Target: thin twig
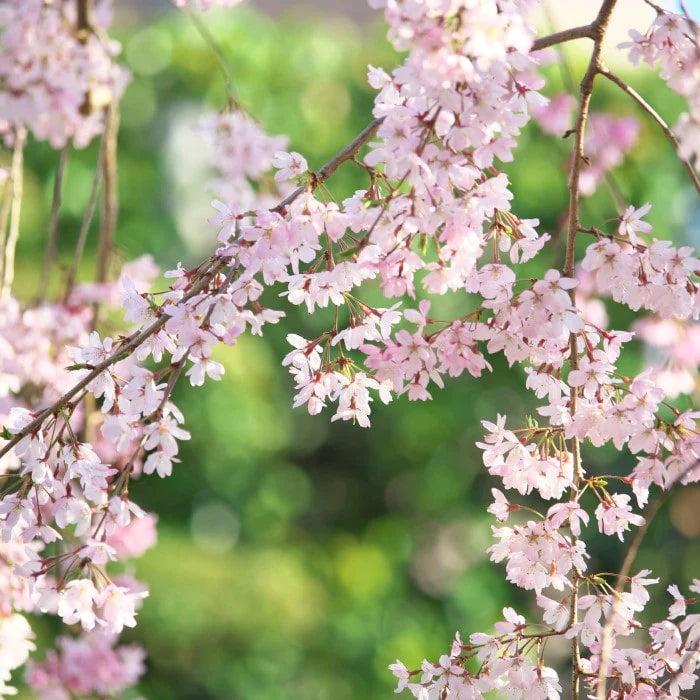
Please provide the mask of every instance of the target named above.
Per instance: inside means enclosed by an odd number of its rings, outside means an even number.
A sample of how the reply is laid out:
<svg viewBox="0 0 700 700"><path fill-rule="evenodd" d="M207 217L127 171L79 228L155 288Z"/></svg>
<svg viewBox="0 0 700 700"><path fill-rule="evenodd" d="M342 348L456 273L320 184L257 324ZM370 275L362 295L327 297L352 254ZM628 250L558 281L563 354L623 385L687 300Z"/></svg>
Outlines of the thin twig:
<svg viewBox="0 0 700 700"><path fill-rule="evenodd" d="M47 240L42 272L42 276L39 282L39 288L37 296L37 304L45 299L51 273L51 269L57 256L58 232L58 216L60 209L62 198L62 186L65 169L70 149L70 144L66 144L61 151L55 174Z"/></svg>
<svg viewBox="0 0 700 700"><path fill-rule="evenodd" d="M84 388L103 371L127 355L131 353L151 336L163 327L170 315L162 311L160 317L147 326L119 344L114 353L90 370L87 375L52 404L42 411L28 424L18 432L0 448L0 458L6 454L26 436L38 430L46 419L59 411L70 402L72 398ZM344 162L352 158L364 143L368 141L376 131L381 119L373 122L319 171L321 179L317 178L316 185L325 180ZM217 275L230 262L227 258L213 257L202 263L200 267L210 266L190 291L176 305L185 303L205 289ZM273 211L281 211L308 188L299 188L276 206ZM218 289L213 293L218 293Z"/></svg>
<svg viewBox="0 0 700 700"><path fill-rule="evenodd" d="M66 304L74 287L80 262L82 257L87 237L96 208L102 174L102 169L98 163L95 172L88 201L84 213L79 234L70 268L68 272L63 299L63 303Z"/></svg>
<svg viewBox="0 0 700 700"><path fill-rule="evenodd" d="M95 24L93 20L94 6L94 0L76 0L76 33L78 38L81 42L86 43L89 36L92 32Z"/></svg>
<svg viewBox="0 0 700 700"><path fill-rule="evenodd" d="M235 83L225 55L219 43L210 31L205 22L201 19L197 13L185 7L184 11L203 40L211 49L216 58L226 83L226 89L229 105L238 109L242 109L239 99L236 93Z"/></svg>
<svg viewBox="0 0 700 700"><path fill-rule="evenodd" d="M607 693L607 685L608 661L611 649L613 628L614 622L622 592L639 549L651 522L670 495L671 489L689 473L700 465L700 459L686 467L683 471L665 490L660 492L649 504L643 514L644 522L635 532L634 536L629 544L617 577L611 609L604 623L597 678L596 700L605 700Z"/></svg>
<svg viewBox="0 0 700 700"><path fill-rule="evenodd" d="M301 186L290 194L270 211L281 212L299 196L304 192L308 190L324 183L338 168L342 163L355 157L361 148L375 135L377 130L385 118L381 117L375 119L360 132L355 139L332 159L322 166L318 172L312 175L310 184Z"/></svg>
<svg viewBox="0 0 700 700"><path fill-rule="evenodd" d="M593 39L594 45L586 72L581 83L578 112L569 181L569 205L565 262L562 274L567 277L573 277L575 270L575 253L576 235L580 226L580 201L579 185L581 166L584 161L584 136L595 78L599 67L603 42L609 21L617 0L604 0L594 21L582 35ZM572 642L572 699L578 700L580 696L580 656L578 636L574 635ZM581 467L580 442L575 436L572 440L572 455L574 471L574 491L577 491L582 472ZM577 622L578 592L578 572L574 572L574 588L571 598L570 620L572 625ZM577 334L570 333L570 355L569 362L571 371L578 370L578 357ZM572 386L570 411L573 416L577 409L578 388ZM571 303L575 305L575 292L571 289Z"/></svg>
<svg viewBox="0 0 700 700"><path fill-rule="evenodd" d="M641 95L618 76L602 65L598 69L598 73L602 75L615 84L636 101L641 108L658 124L672 145L685 169L688 173L693 184L696 190L700 193L700 181L694 169L688 160L680 156L679 149L679 143L675 135L665 121L651 105L647 103Z"/></svg>
<svg viewBox="0 0 700 700"><path fill-rule="evenodd" d="M536 51L544 49L554 45L582 38L594 39L595 35L594 32L595 22L591 24L577 27L564 30L536 39L533 44L531 51Z"/></svg>
<svg viewBox="0 0 700 700"><path fill-rule="evenodd" d="M653 9L659 14L663 14L667 12L665 9L650 0L643 0L647 5Z"/></svg>

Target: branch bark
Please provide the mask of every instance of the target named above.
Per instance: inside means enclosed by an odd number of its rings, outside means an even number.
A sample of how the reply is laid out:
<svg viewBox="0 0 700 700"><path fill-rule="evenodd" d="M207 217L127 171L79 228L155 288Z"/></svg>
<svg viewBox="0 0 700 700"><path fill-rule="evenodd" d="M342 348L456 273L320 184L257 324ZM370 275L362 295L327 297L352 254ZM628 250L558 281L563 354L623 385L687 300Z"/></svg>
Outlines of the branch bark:
<svg viewBox="0 0 700 700"><path fill-rule="evenodd" d="M538 51L552 46L581 38L585 38L594 39L595 35L595 22L590 24L564 30L536 39L533 44L531 51Z"/></svg>
<svg viewBox="0 0 700 700"><path fill-rule="evenodd" d="M145 328L135 333L118 347L112 355L96 366L81 380L56 401L38 414L31 422L11 438L0 450L0 458L6 454L26 436L38 430L46 419L60 411L84 388L103 371L124 357L125 353L131 353L164 325L169 317L165 312L161 312L161 316ZM312 189L326 180L346 161L354 157L363 145L372 138L382 120L376 118L349 144L332 159L322 167L311 185ZM200 280L178 304L187 301L205 289L228 263L227 258L215 257L208 262L214 264L207 269ZM297 189L276 206L272 211L281 211L310 187L305 186ZM223 284L211 294L215 295L221 293L225 289ZM203 264L208 267L207 261Z"/></svg>
<svg viewBox="0 0 700 700"><path fill-rule="evenodd" d="M355 157L359 151L376 133L384 118L380 117L375 119L356 136L355 139L333 158L321 167L319 171L313 175L310 185L302 185L294 191L271 210L280 213L299 196L304 192L308 190L310 186L313 188L324 183L338 168L342 163Z"/></svg>
<svg viewBox="0 0 700 700"><path fill-rule="evenodd" d="M94 0L76 0L76 33L79 41L86 43L88 38L94 27L93 17L94 7Z"/></svg>
<svg viewBox="0 0 700 700"><path fill-rule="evenodd" d="M645 99L623 80L601 64L597 72L602 75L615 84L636 101L641 108L655 120L673 146L680 160L688 174L696 190L700 193L700 181L694 169L688 160L681 157L678 151L679 147L679 143L674 133L664 120L652 106L648 104Z"/></svg>
<svg viewBox="0 0 700 700"><path fill-rule="evenodd" d="M584 135L595 78L601 64L600 59L604 38L616 0L604 0L593 23L586 28L587 32L580 28L578 35L570 38L585 36L593 39L594 45L586 72L581 83L578 113L575 131L575 138L568 184L569 192L569 206L565 260L563 271L564 276L573 278L575 270L575 251L576 235L580 226L579 201L579 185L581 165L584 161ZM572 700L580 700L580 655L578 637L574 636L572 643ZM577 491L582 472L579 439L574 437L572 441L572 455L574 471L574 491ZM578 572L575 572L571 604L570 621L572 625L577 622L578 590ZM570 333L570 370L578 370L578 357L577 334ZM571 387L571 415L577 411L578 387ZM575 304L575 292L572 288L571 295L572 303ZM559 41L569 40L562 37Z"/></svg>

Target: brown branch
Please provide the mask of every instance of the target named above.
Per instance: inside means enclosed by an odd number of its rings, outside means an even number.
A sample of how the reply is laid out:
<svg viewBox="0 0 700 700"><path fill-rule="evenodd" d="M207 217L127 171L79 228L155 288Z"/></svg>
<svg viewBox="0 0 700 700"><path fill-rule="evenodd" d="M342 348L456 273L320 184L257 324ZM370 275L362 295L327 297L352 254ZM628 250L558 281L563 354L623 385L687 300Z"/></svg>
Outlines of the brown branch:
<svg viewBox="0 0 700 700"><path fill-rule="evenodd" d="M575 269L575 250L576 236L580 226L579 199L579 185L581 165L584 161L584 135L595 78L600 65L600 58L603 42L610 18L617 0L604 0L595 19L585 32L578 33L593 39L594 45L586 72L581 83L577 121L575 129L575 138L568 184L569 192L569 206L565 261L563 272L565 277L573 277ZM580 656L578 636L572 638L572 699L578 700L580 696ZM579 439L574 437L572 441L572 455L574 471L574 492L578 492L578 485L582 474ZM571 624L575 624L577 620L578 592L577 588L579 573L575 571L570 614ZM570 333L570 370L576 370L578 366L577 334ZM570 411L573 416L577 408L578 388L572 387ZM572 288L571 293L572 304L575 305L575 292Z"/></svg>
<svg viewBox="0 0 700 700"><path fill-rule="evenodd" d="M94 9L94 0L76 0L76 33L79 41L86 43L90 35L93 31L94 25L93 17Z"/></svg>
<svg viewBox="0 0 700 700"><path fill-rule="evenodd" d="M24 437L38 430L48 417L55 414L68 404L72 398L84 388L103 371L127 355L131 353L164 325L170 316L163 311L161 316L145 328L137 332L123 342L113 354L94 367L84 378L77 383L55 402L39 413L36 417L9 440L0 450L0 458L8 452ZM353 141L322 167L312 186L316 186L328 178L344 162L352 158L367 141L373 136L382 120L377 118L357 136ZM187 295L182 298L177 304L186 302L204 289L228 263L227 258L215 257L202 264L206 270ZM299 188L275 207L272 211L281 211L309 187ZM213 292L217 294L223 291L223 285Z"/></svg>
<svg viewBox="0 0 700 700"><path fill-rule="evenodd" d="M661 491L649 504L643 514L644 522L636 531L628 546L622 564L618 573L613 595L613 600L610 612L606 619L603 630L597 679L596 700L605 700L607 693L607 686L608 659L611 649L613 625L623 589L628 580L632 565L651 522L670 495L671 489L700 464L700 460L696 460L684 469L682 473L669 485L665 491Z"/></svg>
<svg viewBox="0 0 700 700"><path fill-rule="evenodd" d="M37 297L37 303L43 301L45 297L51 273L51 269L57 256L58 230L58 216L62 199L62 186L64 173L71 145L67 144L61 151L54 178L52 202L50 214L46 249L43 263L42 276L39 282L39 289Z"/></svg>
<svg viewBox="0 0 700 700"><path fill-rule="evenodd" d="M67 303L76 281L78 269L81 260L90 226L96 208L102 174L102 169L98 163L95 172L87 205L83 217L70 268L68 272L63 299L63 304Z"/></svg>
<svg viewBox="0 0 700 700"><path fill-rule="evenodd" d="M584 161L584 132L587 121L590 104L595 78L601 67L600 58L603 40L609 22L610 16L617 0L604 0L596 19L592 24L594 36L594 46L587 70L581 83L580 97L577 122L575 130L575 139L572 163L569 179L570 202L568 223L566 260L564 270L564 275L573 276L574 272L575 241L577 229L580 228L579 201L579 182L581 165Z"/></svg>
<svg viewBox="0 0 700 700"><path fill-rule="evenodd" d="M57 413L69 403L71 399L101 373L120 360L129 355L147 339L165 325L170 315L163 312L159 318L153 321L150 325L134 334L119 347L112 355L93 367L87 375L70 389L60 398L44 410L0 449L0 458L5 454L24 437L39 429L46 418ZM226 264L225 260L219 258L214 265L179 303L187 301L203 290Z"/></svg>
<svg viewBox="0 0 700 700"><path fill-rule="evenodd" d="M595 39L595 22L590 24L576 27L564 30L536 39L533 44L531 51L536 51L544 49L554 45L582 38Z"/></svg>
<svg viewBox="0 0 700 700"><path fill-rule="evenodd" d="M668 11L663 8L650 0L643 0L647 5L653 9L659 14L664 14L668 12Z"/></svg>
<svg viewBox="0 0 700 700"><path fill-rule="evenodd" d="M641 95L618 76L610 71L605 66L601 65L598 69L598 73L602 75L615 84L636 101L641 108L658 124L672 145L685 169L688 173L693 184L696 190L700 193L700 181L694 169L688 160L681 157L678 151L679 145L677 138L665 121L652 106L648 104Z"/></svg>
<svg viewBox="0 0 700 700"><path fill-rule="evenodd" d="M385 118L381 117L375 119L357 135L357 137L332 159L322 166L318 172L312 175L311 181L309 185L302 185L290 194L270 211L281 212L299 196L310 188L313 188L324 183L338 168L342 163L355 157L361 148L375 135L377 130Z"/></svg>

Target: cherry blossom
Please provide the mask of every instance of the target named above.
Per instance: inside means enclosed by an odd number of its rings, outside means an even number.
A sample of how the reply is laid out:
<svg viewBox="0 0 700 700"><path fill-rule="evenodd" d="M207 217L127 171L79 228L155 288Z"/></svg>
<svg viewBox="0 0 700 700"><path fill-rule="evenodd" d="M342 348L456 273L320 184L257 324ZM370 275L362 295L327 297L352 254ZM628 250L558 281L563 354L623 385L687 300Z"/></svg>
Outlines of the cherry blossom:
<svg viewBox="0 0 700 700"><path fill-rule="evenodd" d="M78 147L84 147L103 129L106 107L120 98L129 80L129 73L114 61L121 48L115 40L99 38L95 29L84 38L70 28L76 26L75 3L62 0L46 5L40 0L11 0L4 6L0 24L2 31L2 50L0 54L0 78L4 86L0 93L0 119L7 138L8 132L24 125L40 140L47 140L56 149L71 141ZM111 8L109 2L99 2L94 16L100 32L104 32L111 19Z"/></svg>
<svg viewBox="0 0 700 700"><path fill-rule="evenodd" d="M275 175L276 180L281 181L293 179L304 173L308 170L308 165L304 157L300 154L296 152L291 152L277 151L271 160L271 165L279 170Z"/></svg>

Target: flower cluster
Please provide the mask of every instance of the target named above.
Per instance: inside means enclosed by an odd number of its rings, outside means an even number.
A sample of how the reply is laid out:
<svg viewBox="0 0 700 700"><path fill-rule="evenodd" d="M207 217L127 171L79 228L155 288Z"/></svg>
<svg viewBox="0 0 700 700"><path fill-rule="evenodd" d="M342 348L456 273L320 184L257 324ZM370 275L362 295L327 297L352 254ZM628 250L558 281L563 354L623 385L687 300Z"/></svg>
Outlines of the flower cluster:
<svg viewBox="0 0 700 700"><path fill-rule="evenodd" d="M700 44L697 24L685 16L659 9L651 28L643 35L634 29L629 32L631 41L621 44L621 48L629 48L629 60L636 66L641 60L651 66L658 65L662 77L673 90L687 99L688 112L682 114L674 128L680 143L679 152L682 157L697 160L700 153Z"/></svg>
<svg viewBox="0 0 700 700"><path fill-rule="evenodd" d="M57 641L57 649L49 651L44 662L31 661L28 665L26 679L33 692L43 700L55 700L94 695L105 697L112 697L135 684L145 670L143 649L137 645L115 646L116 636L99 632L83 633L79 638L60 637Z"/></svg>
<svg viewBox="0 0 700 700"><path fill-rule="evenodd" d="M18 491L1 500L0 625L3 629L0 656L3 684L9 680L9 670L22 664L33 647L29 625L20 613L47 611L58 613L67 622L81 622L86 629L97 625L117 631L124 625L135 625L132 610L144 594L141 585L127 578L99 588L90 580L60 581L84 557L83 567L103 567L108 561L138 556L155 543L154 519L132 504L115 502L121 514L107 516L106 491L109 479L125 462L101 434L93 446L77 443L78 451L67 450L60 440L51 447L40 439L27 441L0 459L5 476L17 481ZM11 296L0 303L0 416L7 431L0 440L3 446L16 428L31 418L31 409L51 404L75 384L74 354L70 346L88 344L81 354L83 360L96 363L102 359L96 342L89 343L95 301L114 306L118 301L121 280L109 285L82 284L72 291L64 304L45 303L23 310ZM124 279L134 279L139 288L146 289L157 272L150 258L144 257L123 266ZM86 429L84 406L78 404L64 407L62 431L74 435Z"/></svg>
<svg viewBox="0 0 700 700"><path fill-rule="evenodd" d="M224 217L211 222L221 227L227 224L235 227L235 215L248 210L271 208L280 198L280 192L270 183L261 191L261 180L273 167L272 161L276 154L286 148L288 140L285 136L270 136L248 115L238 110L227 110L202 119L201 127L211 144L213 152L213 165L217 175L210 185L211 190L221 203L216 205ZM225 203L232 203L233 218L227 207ZM230 228L228 235L234 233Z"/></svg>
<svg viewBox="0 0 700 700"><path fill-rule="evenodd" d="M614 681L609 697L621 700L627 698L679 698L684 690L692 689L696 680L695 668L697 636L700 631L700 614L687 615L680 623L673 621L686 613L686 604L697 602L696 598L686 599L675 586L668 587L675 600L669 609L667 618L651 625L645 630L647 647L617 647L617 640L635 635L642 625L634 617L643 610L651 597L646 587L658 583L658 579L647 578L650 572L643 570L626 580L628 590L616 595L603 575L586 577L587 582L595 592L578 598L575 611L582 621L574 623L570 596L557 600L538 594L537 602L550 629L544 633L511 608L503 609L504 621L494 624L496 634L472 633L466 645L457 632L449 654L442 655L436 664L424 659L420 669L409 670L400 660L388 667L398 681L397 692L407 688L417 698L431 700L442 698L482 698L486 692L496 690L507 692L508 697L538 700L560 700L562 689L557 672L543 663L542 653L543 641L554 634L563 634L568 638L580 636L584 644L595 650L591 658L581 660L583 673L591 679L596 679L605 629L604 619L614 613L612 628L615 645L610 655L611 661L609 672ZM695 593L700 592L700 580L695 579L690 588Z"/></svg>
<svg viewBox="0 0 700 700"><path fill-rule="evenodd" d="M693 254L693 249L687 245L676 249L670 241L654 239L651 244L643 244L636 233L648 233L652 227L641 219L649 206L636 210L631 206L622 217L618 230L620 238L602 238L587 248L582 264L584 270L595 274L595 280L600 293L609 294L616 301L625 304L635 311L643 308L654 312L663 318L697 319L700 314L700 297L697 276L700 271L700 262Z"/></svg>
<svg viewBox="0 0 700 700"><path fill-rule="evenodd" d="M2 32L0 55L0 133L8 137L20 127L27 127L38 140L47 140L55 149L71 143L78 147L86 146L103 128L105 108L121 97L129 78L128 72L113 61L120 50L119 44L105 36L104 32L110 21L111 9L109 0L100 0L89 20L95 26L79 27L75 1L59 0L47 3L42 0L8 0L0 11L0 25Z"/></svg>

